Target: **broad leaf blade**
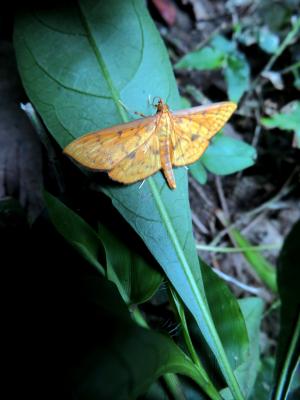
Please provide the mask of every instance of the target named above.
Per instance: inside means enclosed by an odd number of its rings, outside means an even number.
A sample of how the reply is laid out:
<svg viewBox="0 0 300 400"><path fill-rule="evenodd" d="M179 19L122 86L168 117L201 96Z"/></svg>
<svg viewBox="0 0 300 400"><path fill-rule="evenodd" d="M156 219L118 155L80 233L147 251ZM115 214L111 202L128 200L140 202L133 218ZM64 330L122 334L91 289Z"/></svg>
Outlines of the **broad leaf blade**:
<svg viewBox="0 0 300 400"><path fill-rule="evenodd" d="M250 346L248 355L246 359L242 364L238 366L235 372L246 399L249 397L254 386L259 369L259 331L263 309L263 301L258 298L246 298L239 301L240 306L245 320L250 341ZM225 400L236 400L227 389L226 389L221 392Z"/></svg>
<svg viewBox="0 0 300 400"><path fill-rule="evenodd" d="M134 323L114 284L104 279L92 276L82 282L81 304L78 308L78 321L84 325L83 332L79 336L77 353L72 365L75 365L71 374L71 378L75 398L88 400L105 399L134 399L145 392L152 382L167 373L178 373L186 375L200 385L205 385L206 383L191 361L183 352L169 337L141 327ZM109 331L104 327L109 326ZM75 338L78 332L74 332Z"/></svg>
<svg viewBox="0 0 300 400"><path fill-rule="evenodd" d="M136 0L129 2L114 0L107 2L92 0L82 0L76 6L65 9L57 9L50 12L36 10L31 14L21 15L17 21L15 31L15 44L18 64L26 91L56 140L63 146L87 131L103 128L128 119L119 99L130 109L147 112L147 98L149 94L162 97L174 110L180 106L180 100L167 53L142 1ZM187 174L183 167L175 171L177 191L171 191L167 186L160 172L148 180L140 190L138 183L130 186L112 185L106 187L105 192L119 211L143 239L194 316L203 334L219 361L222 370L238 399L242 397L215 330L207 308L198 261L193 238L187 190Z"/></svg>
<svg viewBox="0 0 300 400"><path fill-rule="evenodd" d="M59 233L89 262L99 270L102 275L106 275L103 266L99 263L98 258L99 252L103 250L103 246L95 231L78 215L49 193L45 192L44 197L45 201L50 218L53 224Z"/></svg>
<svg viewBox="0 0 300 400"><path fill-rule="evenodd" d="M242 313L238 302L229 289L224 281L216 275L211 268L203 262L201 262L201 267L207 299L214 322L219 334L231 365L234 369L242 363L245 359L248 351L249 343L248 335L244 317Z"/></svg>

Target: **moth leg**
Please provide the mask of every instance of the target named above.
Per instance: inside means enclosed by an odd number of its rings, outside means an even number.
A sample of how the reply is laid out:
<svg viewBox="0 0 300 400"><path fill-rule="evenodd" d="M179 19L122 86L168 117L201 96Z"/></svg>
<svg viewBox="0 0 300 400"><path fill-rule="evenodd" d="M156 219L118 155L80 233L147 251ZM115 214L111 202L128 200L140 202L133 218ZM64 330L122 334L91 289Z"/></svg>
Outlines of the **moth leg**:
<svg viewBox="0 0 300 400"><path fill-rule="evenodd" d="M139 185L138 189L140 190L144 184L146 180L144 179L140 185Z"/></svg>

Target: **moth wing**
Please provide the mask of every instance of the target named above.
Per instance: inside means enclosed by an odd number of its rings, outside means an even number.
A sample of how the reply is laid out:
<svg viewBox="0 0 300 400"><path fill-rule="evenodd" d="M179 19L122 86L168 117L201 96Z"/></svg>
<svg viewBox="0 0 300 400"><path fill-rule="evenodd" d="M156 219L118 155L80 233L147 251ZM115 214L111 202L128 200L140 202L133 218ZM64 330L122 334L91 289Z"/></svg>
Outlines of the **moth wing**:
<svg viewBox="0 0 300 400"><path fill-rule="evenodd" d="M196 107L186 110L179 111L172 114L173 118L173 129L171 135L171 139L173 150L173 158L172 163L176 166L180 166L190 164L196 161L204 152L209 145L209 141L225 124L237 107L235 103L229 102L222 102L211 105Z"/></svg>
<svg viewBox="0 0 300 400"><path fill-rule="evenodd" d="M154 134L138 148L134 150L126 157L119 162L109 171L109 175L113 180L121 182L127 184L135 182L146 178L158 171L161 167L160 153L159 144L159 139L157 135L158 134Z"/></svg>
<svg viewBox="0 0 300 400"><path fill-rule="evenodd" d="M125 124L118 125L98 131L89 133L73 141L64 149L64 153L66 154L85 167L95 170L103 171L112 169L118 163L122 160L127 158L130 154L145 143L151 136L155 130L156 126L156 116L152 116L133 121Z"/></svg>

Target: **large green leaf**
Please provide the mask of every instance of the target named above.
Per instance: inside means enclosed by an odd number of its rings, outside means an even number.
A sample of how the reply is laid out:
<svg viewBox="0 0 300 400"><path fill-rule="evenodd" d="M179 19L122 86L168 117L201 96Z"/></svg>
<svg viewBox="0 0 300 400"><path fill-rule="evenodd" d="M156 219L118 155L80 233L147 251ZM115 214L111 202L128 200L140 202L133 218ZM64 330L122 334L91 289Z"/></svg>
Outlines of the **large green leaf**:
<svg viewBox="0 0 300 400"><path fill-rule="evenodd" d="M270 393L273 383L273 377L275 361L274 358L268 357L262 360L260 364L259 370L255 384L250 397L250 400L255 400L260 399L262 400L266 399L266 400L270 397Z"/></svg>
<svg viewBox="0 0 300 400"><path fill-rule="evenodd" d="M73 356L75 366L72 371L71 378L74 395L78 400L119 399L134 399L141 394L160 376L167 373L178 373L186 375L202 386L206 384L203 378L191 361L175 344L170 338L156 332L140 327L133 322L124 303L116 289L115 285L102 278L92 276L82 282L82 300L79 309L78 321L84 322L84 336L79 337L78 350Z"/></svg>
<svg viewBox="0 0 300 400"><path fill-rule="evenodd" d="M119 101L120 99L129 109L147 112L147 95L159 96L168 102L172 109L178 108L180 104L177 87L166 51L142 0L112 0L108 2L92 0L81 0L77 5L48 11L44 9L19 15L16 21L14 39L18 65L26 91L52 134L62 147L85 132L129 120ZM105 186L105 193L111 198L114 205L142 238L163 269L183 300L194 316L203 334L217 358L223 373L237 398L241 398L238 385L233 375L209 313L204 293L199 265L193 238L187 190L187 173L183 167L175 171L177 190L172 192L167 186L160 172L150 179L139 189L139 183L128 186L112 185Z"/></svg>
<svg viewBox="0 0 300 400"><path fill-rule="evenodd" d="M235 372L238 378L238 380L242 388L245 398L249 397L253 389L260 366L259 355L259 331L263 309L263 301L258 298L248 298L239 300L239 303L245 320L250 341L250 345L248 355L246 359L242 364L238 366ZM227 389L226 389L221 392L225 400L236 400Z"/></svg>
<svg viewBox="0 0 300 400"><path fill-rule="evenodd" d="M201 262L201 266L206 294L210 310L223 345L226 351L227 355L232 367L235 369L245 361L249 348L249 340L245 320L237 300L231 292L225 282L215 274L211 268L203 262Z"/></svg>
<svg viewBox="0 0 300 400"><path fill-rule="evenodd" d="M299 256L300 230L300 220L294 226L285 241L278 260L278 273L277 277L278 289L281 300L281 323L279 339L277 351L274 398L278 400L284 398L288 392L293 372L299 359L300 349L300 306L299 285L300 279Z"/></svg>
<svg viewBox="0 0 300 400"><path fill-rule="evenodd" d="M49 193L45 192L44 198L51 221L59 233L90 263L97 268L102 275L105 275L105 271L98 259L99 253L104 250L100 239L94 230L78 215Z"/></svg>

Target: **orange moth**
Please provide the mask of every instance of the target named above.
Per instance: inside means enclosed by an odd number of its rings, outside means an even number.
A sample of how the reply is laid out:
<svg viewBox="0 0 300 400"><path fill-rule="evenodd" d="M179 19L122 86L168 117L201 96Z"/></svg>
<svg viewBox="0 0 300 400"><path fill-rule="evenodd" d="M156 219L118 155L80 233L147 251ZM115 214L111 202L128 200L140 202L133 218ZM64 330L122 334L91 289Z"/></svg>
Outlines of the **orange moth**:
<svg viewBox="0 0 300 400"><path fill-rule="evenodd" d="M157 110L155 115L138 119L128 123L117 125L101 130L89 133L73 141L64 149L64 153L86 168L98 171L106 171L113 180L126 184L145 179L161 169L170 188L175 190L176 184L172 166L184 166L195 162L204 152L208 146L210 140L225 124L237 107L234 102L221 102L206 106L201 106L175 112L171 112L167 104L160 99L155 106Z"/></svg>

